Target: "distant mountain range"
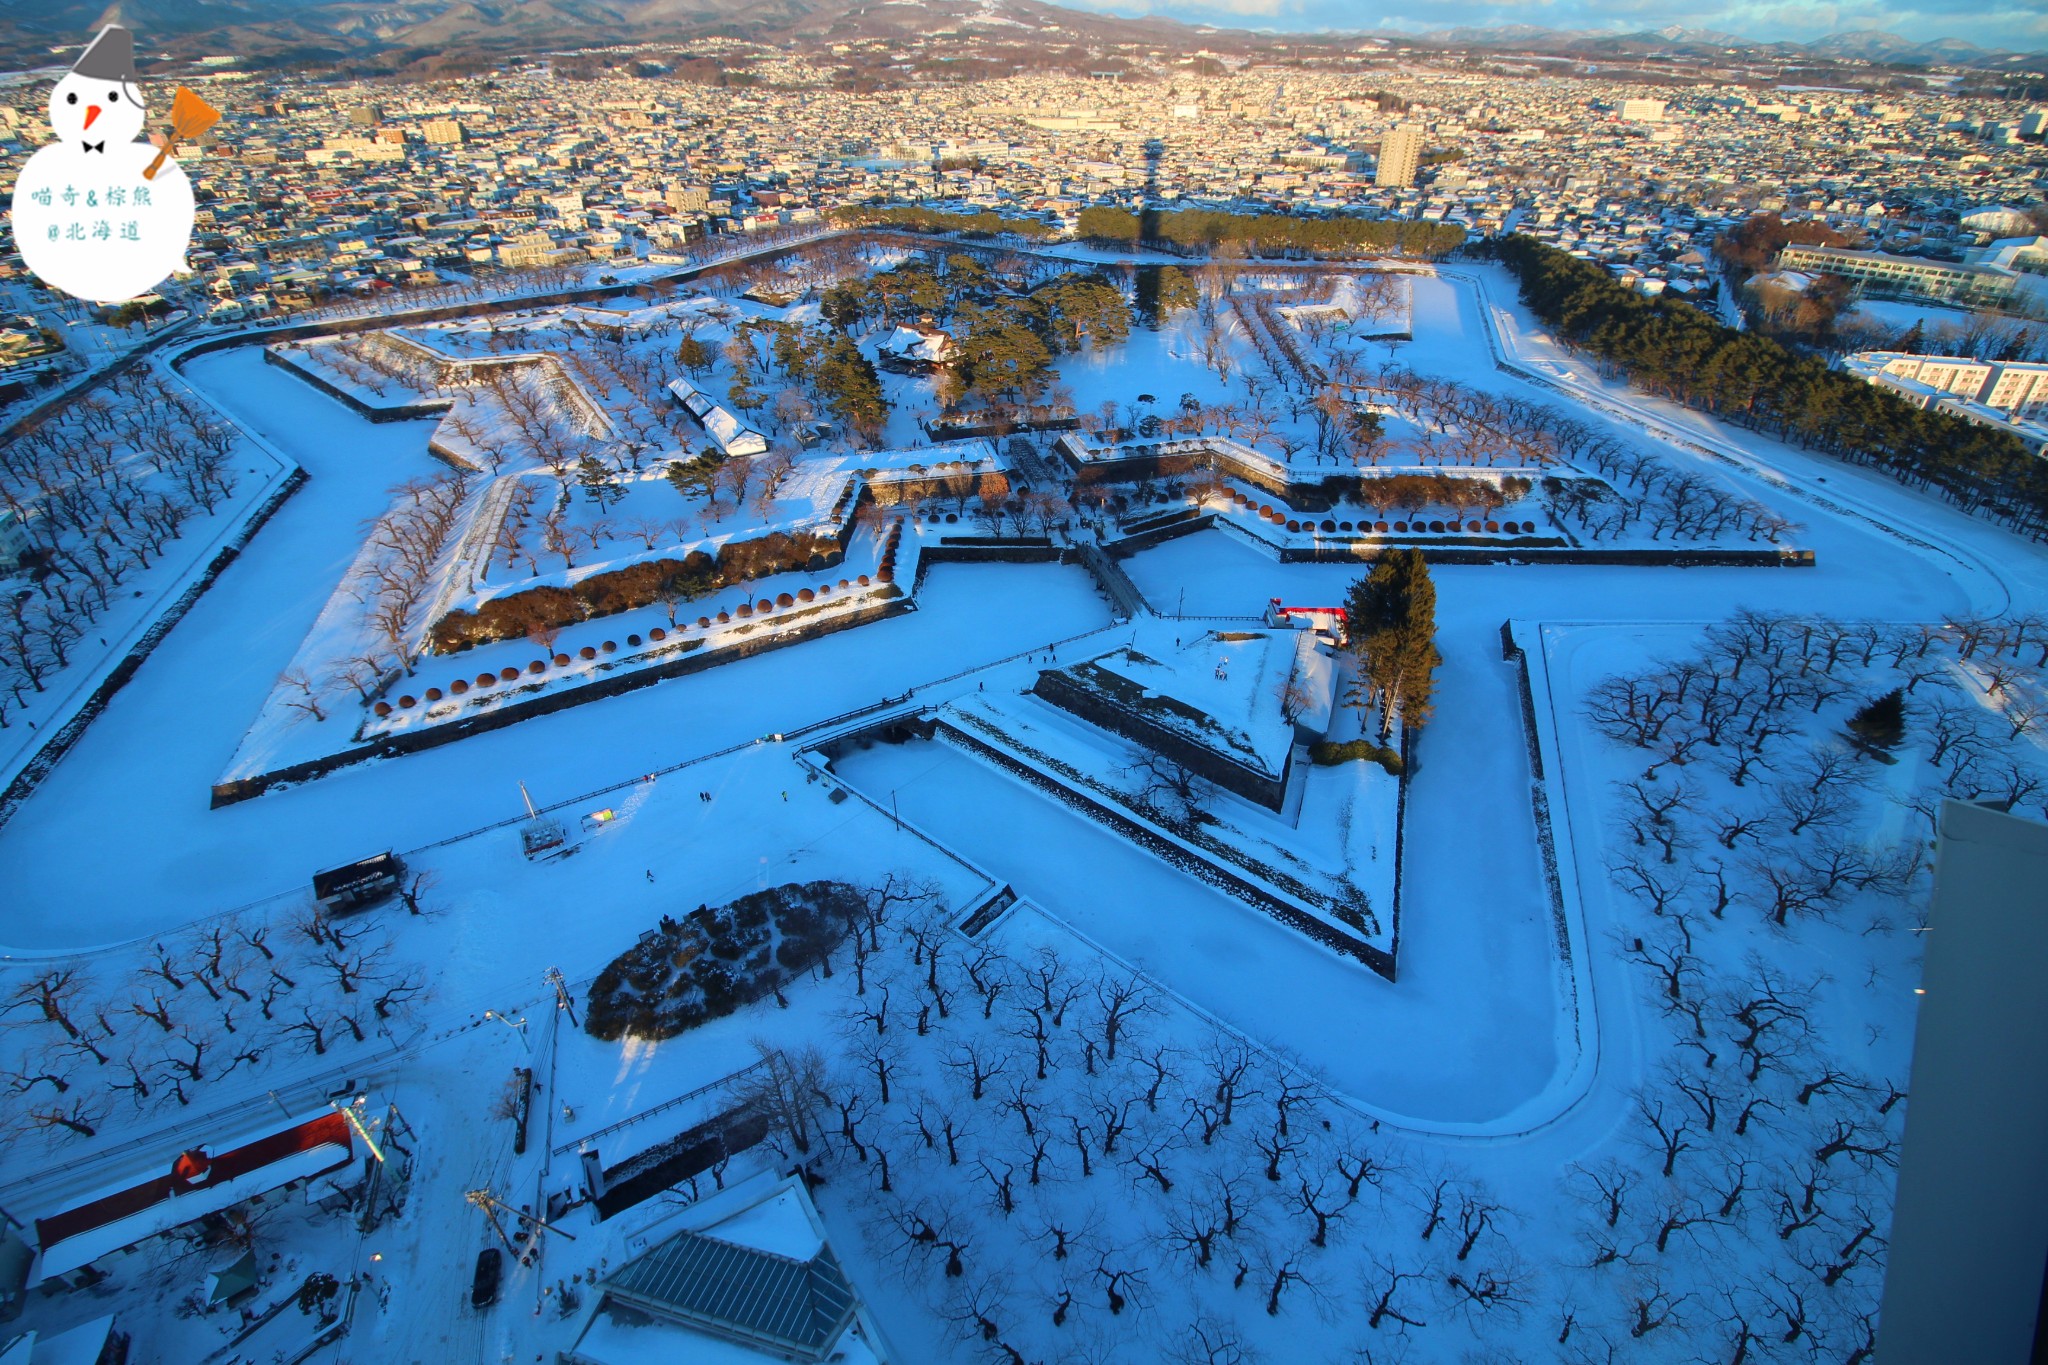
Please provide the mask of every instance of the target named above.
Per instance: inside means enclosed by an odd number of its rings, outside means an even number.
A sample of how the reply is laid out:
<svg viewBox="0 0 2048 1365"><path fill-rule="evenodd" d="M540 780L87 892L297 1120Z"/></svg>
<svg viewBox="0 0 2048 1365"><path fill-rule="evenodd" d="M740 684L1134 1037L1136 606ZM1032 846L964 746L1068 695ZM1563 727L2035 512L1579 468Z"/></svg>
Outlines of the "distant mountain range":
<svg viewBox="0 0 2048 1365"><path fill-rule="evenodd" d="M1662 54L1695 57L1748 53L1793 61L1804 60L1877 63L1904 66L1950 65L1992 69L2043 65L2048 54L1986 49L1957 38L1918 41L1880 30L1851 30L1804 42L1762 42L1731 33L1675 26L1632 33L1560 30L1518 25L1438 30L1419 35L1419 41L1450 47L1516 50L1613 58Z"/></svg>
<svg viewBox="0 0 2048 1365"><path fill-rule="evenodd" d="M1172 20L1104 15L1025 0L112 0L39 0L28 6L0 5L0 62L26 68L67 60L105 23L122 23L137 31L138 52L186 57L231 54L260 61L282 57L334 61L402 53L490 54L583 48L623 42L681 42L715 36L795 43L934 36L949 31L1040 41L1198 45L1193 27Z"/></svg>
<svg viewBox="0 0 2048 1365"><path fill-rule="evenodd" d="M724 36L803 45L873 38L944 36L1006 38L1043 45L1135 43L1158 47L1246 52L1337 45L1370 38L1410 46L1547 54L1587 60L1621 60L1659 55L1915 65L1952 64L1996 70L2048 63L2048 55L1993 52L1953 38L1922 43L1877 30L1840 33L1804 44L1755 42L1732 34L1676 27L1628 34L1516 26L1447 29L1423 34L1276 34L1069 9L1035 0L112 0L41 0L0 9L0 63L26 68L63 62L104 23L124 23L137 31L139 50L185 58L229 53L258 63L435 64L459 57Z"/></svg>

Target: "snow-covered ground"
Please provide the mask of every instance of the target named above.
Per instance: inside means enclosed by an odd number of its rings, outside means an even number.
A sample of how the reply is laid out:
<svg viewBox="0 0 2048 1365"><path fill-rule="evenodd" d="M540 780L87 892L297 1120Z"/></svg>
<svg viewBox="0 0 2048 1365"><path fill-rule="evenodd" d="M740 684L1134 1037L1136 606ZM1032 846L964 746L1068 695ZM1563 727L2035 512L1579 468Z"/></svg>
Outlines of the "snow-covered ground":
<svg viewBox="0 0 2048 1365"><path fill-rule="evenodd" d="M900 1360L975 1361L988 1347L977 1312L1031 1360L1093 1349L1102 1359L1170 1359L1200 1327L1277 1359L1338 1360L1360 1346L1413 1360L1683 1359L1728 1353L1735 1318L1758 1323L1752 1359L1784 1343L1787 1282L1809 1307L1796 1345L1844 1358L1859 1343L1875 1269L1852 1247L1863 1208L1879 1236L1890 1194L1882 1163L1824 1151L1834 1122L1883 1141L1902 1111L1877 1108L1911 1047L1914 898L1864 897L1779 930L1759 908L1762 842L1720 848L1708 820L1765 795L1720 777L1720 755L1644 786L1696 789L1685 862L1699 898L1722 851L1743 895L1716 917L1693 901L1694 986L1733 991L1756 953L1811 986L1812 1039L1748 1090L1738 1028L1709 1013L1719 1125L1691 1119L1686 1151L1656 1152L1645 1105L1692 1113L1674 1078L1702 1075L1641 954L1676 942L1677 925L1619 889L1644 753L1595 734L1582 707L1608 677L1699 653L1705 628L1747 608L1916 624L2048 606L2048 568L2037 547L1895 484L1604 382L1530 323L1499 271L1467 267L1416 279L1407 366L1492 391L1544 398L1797 517L1813 569L1439 566L1437 715L1414 743L1402 838L1399 980L1335 956L953 745L875 744L836 763L853 796L808 779L786 734L909 693L901 709L1011 703L1043 667L1070 665L1128 642L1080 569L1040 564L934 565L908 614L214 811L206 792L332 594L394 482L428 473L427 422L367 424L246 347L192 360L189 379L313 478L219 580L4 830L9 995L52 966L83 966L92 1002L128 1005L145 952L192 941L185 924L240 907L235 923L289 925L310 871L393 847L430 876L421 919L381 906L395 962L431 965L435 988L388 1041L323 1058L247 1022L277 1056L211 1077L189 1108L155 1094L84 1140L42 1124L0 1158L0 1201L18 1215L209 1134L243 1131L235 1107L303 1103L350 1079L400 1107L418 1154L401 1213L365 1238L341 1221L277 1227L275 1293L311 1268L370 1278L337 1358L515 1359L566 1348L578 1324L559 1296L634 1253L676 1194L602 1225L572 1210L536 1267L510 1267L497 1309L467 1308L469 1267L492 1234L464 1194L488 1186L515 1207L576 1185L576 1141L751 1064L755 1042L825 1053L819 1200L834 1244ZM846 965L665 1043L600 1044L566 1026L540 973L558 967L572 996L657 919L794 879L870 879L899 868L933 879L956 909L1006 882L1021 898L975 940L945 939L943 968L912 961L911 940L890 935L861 997ZM1356 567L1288 562L1213 530L1123 560L1144 595L1199 616L1248 616L1269 601L1339 602ZM222 1341L212 1319L172 1313L212 1263L191 1259L141 1274L122 1266L104 1294L35 1298L22 1321L54 1331L117 1305L153 1355L193 1360ZM1938 695L1976 708L1991 739L2012 720L1975 662L1943 665L1909 700L1912 738L1862 793L1845 828L1874 847L1914 846L1916 813L1887 803L1935 773L1926 729ZM1531 659L1559 901L1548 885L1517 666L1501 657L1505 620ZM1846 668L1776 763L1839 732L1847 710L1888 676L1884 663ZM1047 949L1080 985L1037 1078L1029 1010ZM572 826L574 856L529 864L518 851L519 781ZM707 1112L697 1098L596 1138L609 1162L678 1133ZM491 1110L514 1066L533 1064L540 1088L525 1156ZM1825 1166L1822 1218L1781 1237L1775 1188ZM926 1217L969 1246L966 1274L949 1278L910 1233ZM1629 1182L1608 1265L1592 1171ZM1104 1003L1134 979L1143 1005L1110 1059ZM919 1138L918 1113L967 1129L959 1165ZM1195 1236L1226 1190L1247 1209L1241 1235ZM117 1041L151 1063L159 1025L121 1013ZM1250 1039L1234 1124L1215 1115L1233 1056ZM1752 1092L1776 1105L1739 1141L1729 1118ZM953 1004L915 1028L929 973ZM1160 376L1141 369L1103 383L1166 395ZM1868 1090L1833 1082L1800 1101L1797 1092L1835 1064ZM1048 1228L1073 1230L1081 1255L1054 1260ZM19 1073L31 1034L9 1031L5 1065ZM884 1036L870 1017L886 981L895 1013ZM761 1148L722 1176L787 1164ZM977 1100L975 1067L993 1060L1005 1073ZM895 1079L890 1099L870 1091L877 1054ZM1026 1183L1041 1130L1049 1179ZM1754 1176L1721 1215L1731 1171ZM1547 386L1495 367L1495 350Z"/></svg>

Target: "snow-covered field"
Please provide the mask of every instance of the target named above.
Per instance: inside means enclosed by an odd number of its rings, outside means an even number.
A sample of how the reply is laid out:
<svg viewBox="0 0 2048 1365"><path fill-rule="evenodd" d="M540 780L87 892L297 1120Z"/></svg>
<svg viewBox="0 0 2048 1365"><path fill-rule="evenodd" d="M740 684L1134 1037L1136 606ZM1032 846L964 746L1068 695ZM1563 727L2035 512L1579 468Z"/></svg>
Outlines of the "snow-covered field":
<svg viewBox="0 0 2048 1365"><path fill-rule="evenodd" d="M359 1282L348 1335L316 1360L522 1359L568 1348L596 1289L691 1192L670 1192L603 1224L571 1208L534 1267L512 1265L497 1308L468 1308L469 1267L493 1235L466 1193L488 1187L513 1207L576 1189L584 1139L610 1164L676 1136L716 1111L714 1084L773 1048L820 1051L813 1157L830 1238L898 1360L1176 1359L1645 1360L1845 1358L1863 1341L1877 1276L1913 1009L1925 790L2006 784L2044 762L2015 708L2037 694L2036 643L1999 652L1941 624L2048 607L2048 567L2037 548L1881 478L1790 449L1603 381L1539 333L1490 268L1416 277L1405 366L1491 392L1549 402L1799 521L1810 569L1439 566L1437 714L1414 742L1405 805L1398 981L1331 953L955 745L918 739L857 749L814 782L797 731L886 701L892 714L1019 707L1037 673L1129 644L1079 567L935 564L907 614L212 811L207 796L403 480L431 475L430 420L372 424L246 347L193 359L186 379L312 478L206 594L0 835L11 1030L0 1037L12 1141L0 1161L0 1205L29 1218L248 1126L272 1101L301 1113L343 1082L402 1113L412 1157L401 1208L367 1235L342 1215L277 1217L259 1232L271 1303L314 1269ZM961 914L1006 884L1018 899L971 939L901 916L857 977L850 961L674 1039L603 1044L568 1025L541 973L556 967L571 998L657 921L793 880L874 883L900 871ZM1714 654L1708 631L1746 609L1888 624L1880 644L1844 643L1744 787L1733 784L1725 745L1665 759L1599 733L1584 710L1610 678ZM428 986L348 1040L347 964L295 969L286 1005L327 1021L332 1051L232 1000L201 1000L207 925L295 934L311 871L392 848L419 874L420 917L391 901L366 914L390 946L364 969L379 990L415 971ZM1195 616L1251 616L1268 601L1341 602L1355 567L1295 562L1208 530L1122 561L1144 596ZM101 1290L32 1298L21 1323L51 1332L117 1308L146 1358L199 1359L225 1341L214 1317L175 1310L227 1256L222 1248L112 1262ZM1853 759L1837 812L1805 826L1779 808L1858 703L1919 672L1896 765ZM97 1050L155 1080L95 1099L91 1138L47 1116L107 1082L36 1005L36 983L66 969ZM1858 853L1899 867L1774 918L1770 871ZM1299 829L1268 819L1260 835L1355 860L1331 817L1346 771L1314 769ZM570 827L573 856L528 863L518 847L519 782ZM1747 1039L1737 1010L1765 961L1800 1023ZM1101 396L1179 395L1171 360L1129 352ZM1529 658L1549 826L1539 826L1518 666L1502 656L1505 621ZM173 1038L260 1054L169 1090ZM514 1067L533 1066L538 1087L525 1155L494 1108ZM782 1138L699 1176L699 1193L794 1159ZM1354 813L1347 837L1386 859L1384 821ZM1778 626L1782 674L1805 676L1791 626ZM1658 915L1639 874L1684 880ZM139 974L162 947L184 985ZM30 1078L55 1063L71 1090Z"/></svg>

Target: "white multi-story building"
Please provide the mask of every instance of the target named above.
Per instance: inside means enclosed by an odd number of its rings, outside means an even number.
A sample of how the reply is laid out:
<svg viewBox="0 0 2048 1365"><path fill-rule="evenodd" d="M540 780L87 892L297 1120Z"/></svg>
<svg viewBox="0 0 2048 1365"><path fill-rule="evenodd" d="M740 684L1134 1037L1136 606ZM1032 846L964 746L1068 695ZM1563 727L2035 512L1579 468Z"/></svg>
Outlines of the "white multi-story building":
<svg viewBox="0 0 2048 1365"><path fill-rule="evenodd" d="M2010 301L2014 291L2014 270L1991 263L1970 264L1814 245L1788 245L1781 251L1776 264L1779 270L1839 276L1851 282L1860 293L1952 300L1967 304L2002 304Z"/></svg>
<svg viewBox="0 0 2048 1365"><path fill-rule="evenodd" d="M1896 352L1859 352L1844 359L1844 368L1870 382L1897 390L1924 407L1943 397L1959 397L2004 412L2023 415L2048 410L2048 364L2031 362L1992 362L1963 357L1920 355Z"/></svg>
<svg viewBox="0 0 2048 1365"><path fill-rule="evenodd" d="M545 231L536 231L508 239L499 246L497 253L499 263L508 268L518 268L552 263L561 248Z"/></svg>
<svg viewBox="0 0 2048 1365"><path fill-rule="evenodd" d="M2048 364L2027 362L1987 362L1965 357L1920 355L1896 352L1859 352L1843 359L1844 370L1892 391L1919 408L1944 411L1981 424L2009 431L2038 453L2048 446L2048 426L2041 419L2048 416Z"/></svg>

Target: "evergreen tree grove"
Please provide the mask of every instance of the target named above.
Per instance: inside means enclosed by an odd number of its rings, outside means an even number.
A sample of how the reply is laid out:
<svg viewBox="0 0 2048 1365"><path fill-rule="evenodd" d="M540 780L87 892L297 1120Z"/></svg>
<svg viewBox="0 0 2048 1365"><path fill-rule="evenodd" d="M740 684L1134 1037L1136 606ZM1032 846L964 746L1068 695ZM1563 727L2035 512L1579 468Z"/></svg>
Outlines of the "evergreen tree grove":
<svg viewBox="0 0 2048 1365"><path fill-rule="evenodd" d="M1346 604L1348 641L1371 699L1380 704L1380 738L1383 743L1390 737L1397 714L1405 728L1421 728L1433 714L1434 670L1442 659L1435 645L1435 591L1424 555L1418 550L1396 550L1382 557L1368 574L1352 585Z"/></svg>

